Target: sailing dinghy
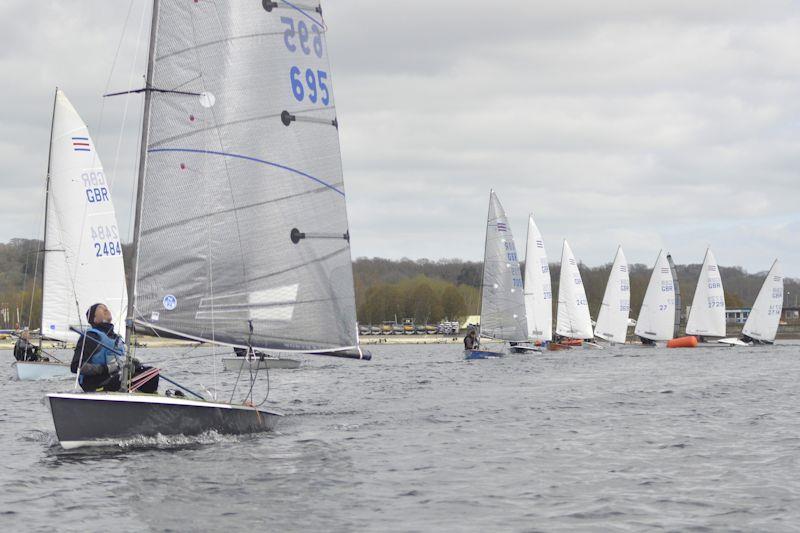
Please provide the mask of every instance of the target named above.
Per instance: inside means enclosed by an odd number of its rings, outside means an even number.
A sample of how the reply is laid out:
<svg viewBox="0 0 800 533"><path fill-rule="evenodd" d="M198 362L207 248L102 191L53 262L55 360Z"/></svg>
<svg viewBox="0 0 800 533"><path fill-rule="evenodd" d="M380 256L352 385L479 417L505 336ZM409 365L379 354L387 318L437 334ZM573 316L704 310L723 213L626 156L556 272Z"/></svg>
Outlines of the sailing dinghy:
<svg viewBox="0 0 800 533"><path fill-rule="evenodd" d="M718 266L712 251L708 248L706 252L690 309L686 327L686 335L699 337L701 343L705 337L725 337L726 330L725 303L724 292Z"/></svg>
<svg viewBox="0 0 800 533"><path fill-rule="evenodd" d="M635 333L641 340L643 345L655 345L655 341L667 341L672 340L675 315L675 295L672 272L664 250L660 250L647 287L635 328Z"/></svg>
<svg viewBox="0 0 800 533"><path fill-rule="evenodd" d="M350 245L335 107L331 87L324 23L318 1L310 8L285 1L187 2L183 0L154 0L146 83L145 98L134 235L134 291L129 306L129 325L148 329L162 335L266 352L304 352L367 358L358 348ZM236 387L227 400L130 393L48 394L56 432L63 448L114 443L134 436L197 435L207 431L236 434L271 430L282 415L252 393L256 372L248 372L243 403L233 403ZM130 391L130 376L123 376L123 390Z"/></svg>
<svg viewBox="0 0 800 533"><path fill-rule="evenodd" d="M70 328L85 329L84 312L94 303L103 302L123 324L127 308L127 292L119 231L109 185L87 127L63 92L56 88L51 129L50 151L46 185L43 287L42 294L41 337L62 342L75 342L79 337ZM63 362L19 361L15 363L19 380L66 378L72 376L69 365Z"/></svg>
<svg viewBox="0 0 800 533"><path fill-rule="evenodd" d="M584 340L589 340L594 337L588 303L578 265L570 246L565 238L563 242L559 283L556 332L560 339L551 349L558 349L583 345Z"/></svg>
<svg viewBox="0 0 800 533"><path fill-rule="evenodd" d="M524 343L527 339L526 331L527 327L522 277L511 228L503 208L494 192L490 190L489 209L487 219L480 311L479 339L485 338L497 342ZM479 359L502 356L503 352L500 348L492 350L465 350L465 359Z"/></svg>
<svg viewBox="0 0 800 533"><path fill-rule="evenodd" d="M527 336L535 345L518 345L514 351L523 351L538 350L538 345L546 344L552 340L552 290L549 266L541 233L536 225L532 214L529 214L526 248L524 288L524 296L527 326Z"/></svg>
<svg viewBox="0 0 800 533"><path fill-rule="evenodd" d="M630 302L630 285L627 261L620 245L614 259L594 331L595 336L612 343L625 343L628 329Z"/></svg>
<svg viewBox="0 0 800 533"><path fill-rule="evenodd" d="M734 345L773 344L776 336L783 305L783 285L784 279L779 261L776 259L766 276L742 330L742 339L734 338L722 339L718 342Z"/></svg>

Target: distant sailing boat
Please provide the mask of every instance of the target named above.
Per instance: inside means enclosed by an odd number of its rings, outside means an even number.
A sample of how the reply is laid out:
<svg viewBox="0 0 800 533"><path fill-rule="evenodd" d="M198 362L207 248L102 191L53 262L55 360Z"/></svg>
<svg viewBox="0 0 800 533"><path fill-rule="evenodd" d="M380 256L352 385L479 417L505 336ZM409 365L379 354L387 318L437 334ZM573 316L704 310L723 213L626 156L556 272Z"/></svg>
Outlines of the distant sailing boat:
<svg viewBox="0 0 800 533"><path fill-rule="evenodd" d="M495 193L491 190L487 220L480 312L481 316L479 337L507 342L520 343L527 341L527 325L521 271L510 226L504 210ZM503 352L487 350L465 350L465 358L472 359L502 356Z"/></svg>
<svg viewBox="0 0 800 533"><path fill-rule="evenodd" d="M715 257L709 248L706 252L699 277L686 326L686 334L704 337L724 337L726 332L725 305L725 300L721 277Z"/></svg>
<svg viewBox="0 0 800 533"><path fill-rule="evenodd" d="M674 338L678 338L681 322L682 302L679 279L678 280L677 270L671 255L668 252L667 256L667 260L669 264L673 280L673 285L675 297L675 316L673 336Z"/></svg>
<svg viewBox="0 0 800 533"><path fill-rule="evenodd" d="M107 179L87 127L62 91L56 88L51 130L50 152L46 186L42 323L41 337L66 342L75 342L79 336L69 328L85 329L84 313L94 303L105 303L119 323L124 325L127 307L127 292L118 225ZM71 376L69 364L50 362L25 362L17 361L16 370L20 380Z"/></svg>
<svg viewBox="0 0 800 533"><path fill-rule="evenodd" d="M719 340L720 342L732 344L773 344L776 336L783 305L783 283L784 279L779 261L776 259L765 278L742 330L742 339L731 338Z"/></svg>
<svg viewBox="0 0 800 533"><path fill-rule="evenodd" d="M675 295L672 273L668 260L663 250L661 250L654 266L642 304L635 329L635 334L641 338L643 344L653 345L657 341L668 341L674 337Z"/></svg>
<svg viewBox="0 0 800 533"><path fill-rule="evenodd" d="M630 302L630 282L627 261L620 245L613 262L603 299L595 327L595 336L614 343L625 343L628 329Z"/></svg>
<svg viewBox="0 0 800 533"><path fill-rule="evenodd" d="M564 239L562 250L557 315L556 334L563 338L558 344L581 345L583 340L592 339L594 335L592 327L587 298L578 266L568 242Z"/></svg>
<svg viewBox="0 0 800 533"><path fill-rule="evenodd" d="M552 340L552 292L550 272L544 244L541 233L536 225L532 214L529 214L525 262L524 299L527 323L527 337L534 342L548 342Z"/></svg>
<svg viewBox="0 0 800 533"><path fill-rule="evenodd" d="M331 87L324 24L318 2L311 8L288 2L186 2L182 0L154 0L146 89L142 147L136 210L134 288L129 314L138 326L166 335L252 350L322 353L361 358L358 342L350 246L336 116ZM260 406L253 394L253 374L247 371L249 392L242 403L220 400L123 393L48 394L56 432L63 448L112 443L138 435L195 435L210 430L225 433L249 433L273 429L281 413ZM130 376L123 376L123 386L131 392Z"/></svg>

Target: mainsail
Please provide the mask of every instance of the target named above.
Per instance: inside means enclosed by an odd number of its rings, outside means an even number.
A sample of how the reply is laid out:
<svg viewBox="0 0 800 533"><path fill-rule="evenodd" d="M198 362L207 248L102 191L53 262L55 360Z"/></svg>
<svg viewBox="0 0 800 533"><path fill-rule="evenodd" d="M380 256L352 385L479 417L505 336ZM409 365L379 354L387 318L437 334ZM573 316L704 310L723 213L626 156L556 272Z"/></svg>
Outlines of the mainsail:
<svg viewBox="0 0 800 533"><path fill-rule="evenodd" d="M318 2L299 4L282 1L195 2L179 0L156 1L148 78L144 134L146 150L137 209L135 297L135 321L161 332L204 341L273 350L319 352L352 348L358 343L348 225L338 132L324 24Z"/></svg>
<svg viewBox="0 0 800 533"><path fill-rule="evenodd" d="M510 226L503 208L495 193L491 190L486 233L482 290L480 331L482 336L509 341L527 341L527 325L521 271Z"/></svg>
<svg viewBox="0 0 800 533"><path fill-rule="evenodd" d="M548 341L552 340L552 293L550 273L546 252L541 233L536 225L532 213L529 217L525 262L524 296L527 321L527 336L533 340Z"/></svg>
<svg viewBox="0 0 800 533"><path fill-rule="evenodd" d="M661 341L673 339L673 333L675 309L675 295L672 274L666 257L662 249L659 254L653 269L637 321L635 332L637 336L654 341Z"/></svg>
<svg viewBox="0 0 800 533"><path fill-rule="evenodd" d="M46 209L42 319L42 333L44 337L64 341L75 341L79 337L69 329L86 327L85 311L94 303L103 303L108 307L118 325L124 325L127 308L127 291L119 232L109 185L92 139L85 124L62 91L56 90L53 117L46 197Z"/></svg>
<svg viewBox="0 0 800 533"><path fill-rule="evenodd" d="M775 340L783 304L783 275L779 261L775 260L757 296L751 311L741 333L752 339L764 342L771 343Z"/></svg>
<svg viewBox="0 0 800 533"><path fill-rule="evenodd" d="M562 336L577 339L592 339L593 334L587 298L578 266L568 242L564 239L561 260L556 333Z"/></svg>
<svg viewBox="0 0 800 533"><path fill-rule="evenodd" d="M674 337L678 337L681 320L682 304L680 286L676 267L673 261L671 254L667 253L667 258L670 268L673 280L673 284L675 296L675 317L673 335Z"/></svg>
<svg viewBox="0 0 800 533"><path fill-rule="evenodd" d="M694 295L686 327L686 334L707 336L724 337L726 332L725 309L725 301L723 288L719 270L714 256L710 249L707 249Z"/></svg>
<svg viewBox="0 0 800 533"><path fill-rule="evenodd" d="M621 246L619 246L611 270L595 328L595 335L609 341L624 343L627 337L630 303L630 286L627 262Z"/></svg>

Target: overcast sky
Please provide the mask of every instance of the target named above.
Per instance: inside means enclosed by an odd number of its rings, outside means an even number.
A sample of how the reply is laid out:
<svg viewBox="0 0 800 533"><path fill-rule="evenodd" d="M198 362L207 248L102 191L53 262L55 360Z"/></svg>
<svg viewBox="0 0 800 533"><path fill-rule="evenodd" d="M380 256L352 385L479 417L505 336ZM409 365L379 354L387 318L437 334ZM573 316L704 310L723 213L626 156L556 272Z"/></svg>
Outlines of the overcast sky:
<svg viewBox="0 0 800 533"><path fill-rule="evenodd" d="M489 188L495 189L508 214L522 253L528 212L535 212L551 260L557 262L563 237L569 240L577 257L591 266L610 262L619 243L630 261L652 264L660 248L670 249L678 263L699 263L709 244L721 265L741 265L752 272L767 270L775 256L782 259L786 274L800 278L800 3L795 1L681 0L634 2L627 0L465 2L461 0L330 0L324 3L341 138L354 256L482 259ZM0 239L41 236L44 182L53 88L60 85L87 121L113 185L120 225L128 229L142 97L100 98L103 92L142 85L150 1L144 0L3 0L0 6L0 53L2 117L0 124Z"/></svg>

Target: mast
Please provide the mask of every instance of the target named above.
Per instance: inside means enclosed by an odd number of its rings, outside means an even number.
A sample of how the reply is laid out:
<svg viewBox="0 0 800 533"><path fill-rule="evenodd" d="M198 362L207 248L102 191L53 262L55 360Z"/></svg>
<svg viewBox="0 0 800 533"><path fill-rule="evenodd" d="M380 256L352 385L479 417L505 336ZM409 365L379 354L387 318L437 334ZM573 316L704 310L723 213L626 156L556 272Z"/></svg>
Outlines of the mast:
<svg viewBox="0 0 800 533"><path fill-rule="evenodd" d="M40 325L39 348L40 352L42 348L44 321L44 296L45 274L47 270L45 266L47 259L47 251L46 247L47 239L47 228L51 175L52 150L54 130L54 123L58 94L58 87L55 88L54 94L48 155L48 159L46 175L45 196L44 227L42 249L42 253L44 253L43 262L42 285L42 307L40 315ZM37 252L35 270L38 269L38 254ZM34 277L34 285L33 289L35 293L35 283L37 275L35 272Z"/></svg>
<svg viewBox="0 0 800 533"><path fill-rule="evenodd" d="M138 246L141 222L141 215L143 200L143 191L148 144L148 139L152 93L151 89L154 69L154 58L159 8L159 0L153 0L152 15L147 70L146 74L142 132L136 192L136 200L134 218L133 247L132 287L128 299L128 307L126 329L126 338L130 345L126 351L126 363L123 371L122 390L127 392L130 378L129 368L132 357L131 353L135 319L135 303L137 283L138 257Z"/></svg>
<svg viewBox="0 0 800 533"><path fill-rule="evenodd" d="M479 321L477 335L478 342L480 343L481 333L483 321L483 296L487 258L487 252L489 232L489 217L491 210L492 197L494 193L492 188L490 190L490 197L489 206L487 210L484 253L481 282L479 297Z"/></svg>

